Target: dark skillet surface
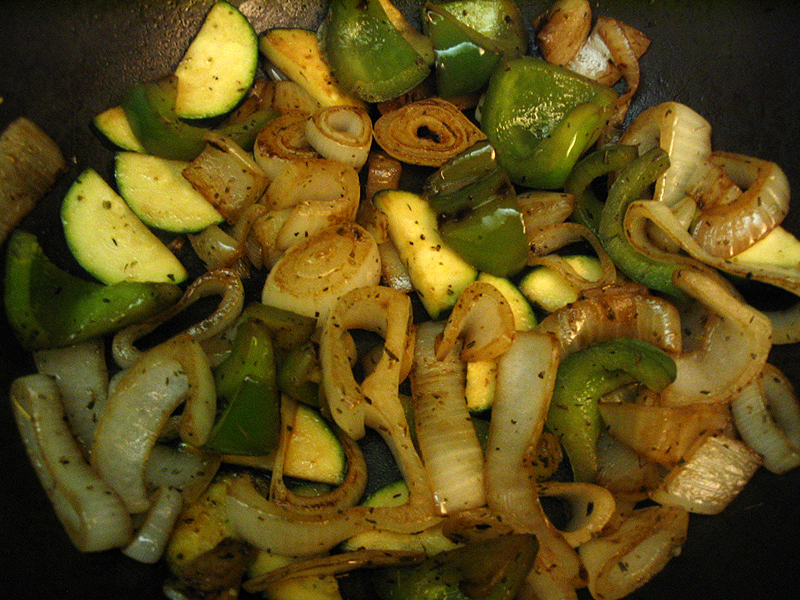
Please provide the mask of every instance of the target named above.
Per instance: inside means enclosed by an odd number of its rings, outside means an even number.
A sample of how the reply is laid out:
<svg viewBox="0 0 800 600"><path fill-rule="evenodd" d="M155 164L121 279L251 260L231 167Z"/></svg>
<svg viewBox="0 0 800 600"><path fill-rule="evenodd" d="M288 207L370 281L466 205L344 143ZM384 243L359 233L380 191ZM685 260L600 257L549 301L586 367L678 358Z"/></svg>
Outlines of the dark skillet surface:
<svg viewBox="0 0 800 600"><path fill-rule="evenodd" d="M186 1L16 0L3 2L0 16L0 127L21 114L33 119L57 141L71 168L23 226L39 233L55 260L70 267L57 218L59 202L76 173L91 165L110 178L113 153L101 144L88 125L93 116L116 103L133 83L161 75L175 66L211 3L207 0ZM715 147L778 161L796 190L800 184L800 124L796 103L800 88L800 52L794 35L800 30L800 18L794 2L668 0L656 2L610 0L592 3L595 13L620 18L647 33L653 41L642 63L642 85L631 114L668 99L688 104L712 122ZM761 470L739 498L719 517L692 516L688 541L682 555L631 599L759 598L796 599L800 575L800 469L781 478ZM60 527L26 457L6 400L0 407L0 584L4 597L65 599L160 599L165 568L138 565L115 551L94 555L76 553ZM324 1L277 2L249 1L258 31L272 25L314 28L324 12ZM5 321L0 328L0 380L5 391L14 376L32 371L32 363L11 338ZM800 347L776 347L770 359L799 384ZM548 2L520 2L527 19L547 6ZM794 209L785 226L800 233L800 210ZM416 21L419 1L396 3Z"/></svg>

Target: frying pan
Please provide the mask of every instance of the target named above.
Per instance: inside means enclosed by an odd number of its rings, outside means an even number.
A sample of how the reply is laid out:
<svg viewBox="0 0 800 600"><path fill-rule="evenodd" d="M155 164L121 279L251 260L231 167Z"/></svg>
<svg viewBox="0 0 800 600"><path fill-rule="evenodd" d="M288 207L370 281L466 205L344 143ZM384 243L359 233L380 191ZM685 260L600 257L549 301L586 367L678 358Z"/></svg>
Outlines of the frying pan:
<svg viewBox="0 0 800 600"><path fill-rule="evenodd" d="M125 91L137 81L155 78L174 68L211 4L211 0L6 0L0 10L0 127L21 114L33 119L53 137L69 161L69 171L22 225L40 235L56 263L72 268L57 218L59 203L75 175L90 165L110 178L112 153L90 129L91 117L120 101ZM630 115L667 99L686 103L711 121L715 148L753 155L780 163L794 188L800 188L800 121L797 101L800 94L800 48L795 37L800 28L800 15L793 0L757 1L753 0L606 0L591 2L596 13L617 17L650 35L653 43L642 60L642 84ZM688 540L681 555L631 598L642 600L737 598L796 599L800 586L800 469L778 478L762 469L722 515L711 517L692 516ZM139 565L115 551L91 555L76 553L59 525L26 457L6 401L0 404L0 588L5 597L20 598L145 600L160 597L165 567ZM324 0L248 0L242 4L259 31L271 25L315 28L325 11ZM16 345L5 322L0 323L0 383L5 391L13 377L33 371L32 360ZM770 359L800 385L800 349L796 345L775 348ZM549 2L519 0L527 22ZM417 24L420 1L395 2ZM787 229L800 234L800 210L795 209L786 220Z"/></svg>

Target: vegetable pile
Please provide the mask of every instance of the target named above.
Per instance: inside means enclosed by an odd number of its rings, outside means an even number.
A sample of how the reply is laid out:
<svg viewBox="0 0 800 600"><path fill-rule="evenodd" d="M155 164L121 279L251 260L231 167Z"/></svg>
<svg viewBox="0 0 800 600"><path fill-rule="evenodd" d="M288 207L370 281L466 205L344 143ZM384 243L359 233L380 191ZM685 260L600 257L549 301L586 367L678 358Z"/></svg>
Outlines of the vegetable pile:
<svg viewBox="0 0 800 600"><path fill-rule="evenodd" d="M684 545L691 515L722 513L761 467L779 475L800 466L800 403L787 377L767 360L773 345L800 342L800 302L780 310L759 309L747 302L741 283L750 279L800 296L800 241L780 225L789 210L789 181L776 163L713 148L709 122L685 104L666 102L627 118L649 38L610 16L593 17L587 0L558 0L532 23L535 45L513 0L448 0L424 4L418 30L387 0L332 0L319 31L275 27L258 33L235 5L216 1L178 65L162 78L137 84L93 123L116 148L113 183L89 168L76 178L60 205L63 234L83 273L73 274L54 264L22 218L64 170L64 161L44 132L22 119L0 137L0 173L9 173L0 201L10 205L4 289L5 314L20 344L34 356L37 372L14 380L10 392L15 419L36 472L75 548L88 553L118 548L135 561L170 565L164 592L170 599L236 598L242 591L271 598L575 598L584 587L595 600L620 599L647 583ZM379 443L393 463L377 474L364 443ZM184 265L176 251L186 243L194 262Z"/></svg>

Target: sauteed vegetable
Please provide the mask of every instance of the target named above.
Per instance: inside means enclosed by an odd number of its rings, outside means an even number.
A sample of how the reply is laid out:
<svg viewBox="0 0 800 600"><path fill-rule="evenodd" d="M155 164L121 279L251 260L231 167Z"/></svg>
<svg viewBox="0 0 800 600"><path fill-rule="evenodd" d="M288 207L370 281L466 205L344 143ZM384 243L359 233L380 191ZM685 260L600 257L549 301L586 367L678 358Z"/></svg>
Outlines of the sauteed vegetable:
<svg viewBox="0 0 800 600"><path fill-rule="evenodd" d="M770 249L780 245L783 256L800 255L800 243L779 225L788 208L788 181L775 163L712 150L702 116L677 102L658 105L620 129L639 75L628 59L641 53L643 34L604 16L582 46L553 25L559 15L588 10L587 2L559 2L535 23L542 47L552 50L562 32L575 55L555 69L542 58L521 58L469 18L498 11L516 32L521 16L510 2L460 0L422 9L433 27L441 20L494 55L493 76L457 98L443 40L413 30L387 2L352 3L335 1L318 37L287 29L263 32L259 47L265 57L286 57L285 38L310 47L304 62L267 65L268 80L247 69L227 100L214 95L180 99L180 88L161 85L179 75L193 80L192 60L218 60L207 36L242 27L242 14L223 1L216 4L176 73L133 90L175 90L148 97L157 119L139 120L142 105L123 98L121 119L102 131L127 152L147 152L156 160L180 161L192 192L220 215L183 234L203 270L186 283L171 261L138 264L140 251L175 249L150 234L133 211L123 213L138 233L122 235L111 209L132 204L133 186L85 185L97 173L86 171L66 194L62 223L77 260L99 283L81 281L51 265L31 235L15 230L7 257L5 306L22 344L33 351L38 373L14 381L10 402L37 473L73 543L85 552L118 548L142 563L166 559L172 574L164 589L168 597L235 597L240 589L273 597L339 597L357 582L382 597L574 597L582 587L595 598L621 598L650 580L684 544L690 513L719 514L762 467L781 474L800 464L800 406L786 377L767 361L772 344L798 341L796 307L768 313L747 304L732 282L743 275L797 293L797 260L778 262ZM553 78L540 91L552 101L562 76L604 97L601 110L591 101L547 118L542 139L529 129L501 138L510 95L491 91L504 76ZM415 48L414 77L392 78L393 61L365 71L349 50L332 49L357 27L380 32L373 42ZM394 458L388 487L366 494L372 473L361 448L374 435ZM102 303L91 326L57 317L85 293ZM608 53L606 72L575 73L584 46ZM563 133L584 127L577 115L588 107L584 145L560 152ZM144 305L145 317L123 308L133 292L169 305ZM604 170L587 150L594 142L621 159ZM250 60L258 50L250 27L232 52ZM40 286L30 272L38 260L60 284ZM423 172L425 184L409 187L403 177L409 169ZM186 126L177 111L218 120ZM107 269L102 243L124 259ZM628 90L610 88L616 67ZM527 277L535 270L558 295ZM714 228L726 220L740 224L735 230ZM388 69L389 84L371 79Z"/></svg>

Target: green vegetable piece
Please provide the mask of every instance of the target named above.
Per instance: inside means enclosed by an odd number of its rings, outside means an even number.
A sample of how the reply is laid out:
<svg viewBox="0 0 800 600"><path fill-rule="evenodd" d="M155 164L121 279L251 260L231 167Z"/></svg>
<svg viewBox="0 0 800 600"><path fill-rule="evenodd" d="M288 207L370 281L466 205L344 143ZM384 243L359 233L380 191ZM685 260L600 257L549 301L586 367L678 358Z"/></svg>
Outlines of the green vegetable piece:
<svg viewBox="0 0 800 600"><path fill-rule="evenodd" d="M16 229L8 240L4 289L5 308L9 323L21 345L29 350L66 346L117 331L129 324L147 319L174 304L183 294L177 285L166 283L124 282L108 285L76 277L58 267L47 258L35 235Z"/></svg>
<svg viewBox="0 0 800 600"><path fill-rule="evenodd" d="M639 156L636 146L618 145L613 145L601 148L590 153L577 162L565 182L564 191L575 196L576 206L572 216L573 220L584 225L596 233L598 233L600 218L603 208L603 203L594 193L591 187L592 182L597 178L622 169Z"/></svg>
<svg viewBox="0 0 800 600"><path fill-rule="evenodd" d="M319 30L320 47L337 82L349 92L368 102L379 102L396 97L414 88L429 75L434 56L431 40L414 29L388 0L331 0L327 15Z"/></svg>
<svg viewBox="0 0 800 600"><path fill-rule="evenodd" d="M311 406L319 407L320 365L316 351L313 344L309 342L290 349L278 368L277 379L278 388L281 392L298 401Z"/></svg>
<svg viewBox="0 0 800 600"><path fill-rule="evenodd" d="M508 61L496 69L489 82L481 113L481 128L496 151L499 164L506 170L513 183L531 188L556 189L562 188L567 177L579 158L597 139L611 114L617 94L614 90L538 58L527 56Z"/></svg>
<svg viewBox="0 0 800 600"><path fill-rule="evenodd" d="M471 542L461 547L439 553L415 565L377 569L373 572L372 581L378 596L383 600L466 600L476 598L487 600L508 600L513 599L532 566L539 545L534 535L512 534L483 541Z"/></svg>
<svg viewBox="0 0 800 600"><path fill-rule="evenodd" d="M654 391L659 392L676 378L676 367L673 359L654 345L632 338L620 338L581 349L567 356L559 366L547 419L547 427L561 438L561 442L569 458L576 481L593 481L598 468L596 445L602 429L602 422L598 405L599 398L623 386L637 381Z"/></svg>
<svg viewBox="0 0 800 600"><path fill-rule="evenodd" d="M272 306L265 305L260 302L252 302L243 310L242 318L258 320L269 330L275 348L284 349L290 349L306 343L311 338L316 326L316 319Z"/></svg>
<svg viewBox="0 0 800 600"><path fill-rule="evenodd" d="M626 212L631 203L643 197L648 188L669 166L669 158L667 153L659 148L654 148L636 159L620 172L611 188L603 209L598 227L598 236L602 245L619 269L632 279L647 286L678 298L686 298L685 293L673 284L672 277L679 265L654 259L636 250L631 244L625 232L623 223Z"/></svg>
<svg viewBox="0 0 800 600"><path fill-rule="evenodd" d="M440 97L449 98L470 94L479 91L486 83L501 57L500 44L484 36L460 22L454 15L439 6L427 3L423 12L423 29L431 38L436 57L435 66L437 90Z"/></svg>
<svg viewBox="0 0 800 600"><path fill-rule="evenodd" d="M276 378L276 365L270 331L259 320L247 319L239 325L231 354L215 370L215 383L221 411L205 446L209 451L225 454L250 455L266 455L277 447L280 430L280 409Z"/></svg>
<svg viewBox="0 0 800 600"><path fill-rule="evenodd" d="M520 271L527 262L528 246L521 214L518 208L515 191L504 170L497 165L493 148L487 142L480 142L446 163L426 181L424 193L439 217L439 232L444 242L477 269L499 277L508 277Z"/></svg>
<svg viewBox="0 0 800 600"><path fill-rule="evenodd" d="M528 38L523 17L519 7L514 0L451 0L443 2L435 2L437 7L448 12L465 26L497 44L498 51L508 58L515 58L526 54L528 46Z"/></svg>

